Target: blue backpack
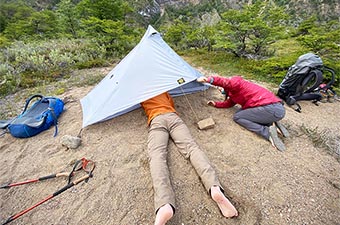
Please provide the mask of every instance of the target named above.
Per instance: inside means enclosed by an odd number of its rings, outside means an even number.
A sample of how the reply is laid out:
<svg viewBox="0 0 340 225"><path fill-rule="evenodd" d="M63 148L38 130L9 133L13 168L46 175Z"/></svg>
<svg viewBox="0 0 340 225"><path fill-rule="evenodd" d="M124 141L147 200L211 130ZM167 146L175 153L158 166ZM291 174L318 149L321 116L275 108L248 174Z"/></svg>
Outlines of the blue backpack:
<svg viewBox="0 0 340 225"><path fill-rule="evenodd" d="M54 97L45 97L41 95L34 95L27 99L23 112L12 120L4 120L0 121L0 129L7 129L10 134L15 137L20 138L26 138L34 136L45 130L49 129L53 124L55 127L55 131L54 136L56 136L58 131L57 128L58 118L64 109L64 103L61 99ZM39 98L39 100L36 100L29 109L27 109L30 103L34 98Z"/></svg>

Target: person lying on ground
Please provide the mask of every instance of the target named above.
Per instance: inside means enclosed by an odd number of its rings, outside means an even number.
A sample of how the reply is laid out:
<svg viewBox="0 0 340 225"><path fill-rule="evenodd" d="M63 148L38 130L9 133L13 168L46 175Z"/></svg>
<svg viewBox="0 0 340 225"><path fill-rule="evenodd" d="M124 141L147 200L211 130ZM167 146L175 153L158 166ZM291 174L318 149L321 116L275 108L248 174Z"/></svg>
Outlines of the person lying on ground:
<svg viewBox="0 0 340 225"><path fill-rule="evenodd" d="M285 115L285 109L282 100L269 90L259 85L244 79L240 76L233 76L229 78L218 76L210 76L208 77L201 77L197 79L197 82L204 83L209 83L220 88L221 93L225 94L226 97L224 101L208 101L208 105L218 108L230 108L237 104L238 104L242 107L233 115L233 120L240 125L248 130L253 132L267 140L278 150L283 151L286 149L284 144L278 136L277 130L285 137L290 136L287 130L279 121L283 119Z"/></svg>
<svg viewBox="0 0 340 225"><path fill-rule="evenodd" d="M189 160L199 176L205 188L212 198L217 204L223 216L229 218L238 216L238 212L231 202L225 197L223 189L217 177L216 173L205 154L194 140L187 126L178 115L175 109L174 102L170 94L166 92L157 96L140 103L148 119L147 122L149 127L147 144L151 177L153 182L154 196L154 203L156 216L154 225L163 225L174 216L176 207L175 196L171 182L167 161L168 143L170 137L182 155Z"/></svg>

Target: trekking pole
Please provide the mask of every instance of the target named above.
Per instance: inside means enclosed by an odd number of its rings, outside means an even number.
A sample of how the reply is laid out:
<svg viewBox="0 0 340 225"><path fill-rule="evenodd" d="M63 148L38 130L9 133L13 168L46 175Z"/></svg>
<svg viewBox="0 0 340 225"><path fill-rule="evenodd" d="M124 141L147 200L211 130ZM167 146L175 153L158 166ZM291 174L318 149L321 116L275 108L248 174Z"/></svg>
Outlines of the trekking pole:
<svg viewBox="0 0 340 225"><path fill-rule="evenodd" d="M83 164L87 161L83 161L85 160L84 158L80 160L77 160L71 172L62 172L54 174L48 175L49 176L40 177L36 179L32 179L20 182L14 183L3 184L0 188L1 189L11 188L12 187L36 182L54 178L64 176L68 176L70 181L70 177L73 176L75 171L79 171L80 169L84 169L86 172L85 168L83 168ZM82 162L82 164L79 163Z"/></svg>
<svg viewBox="0 0 340 225"><path fill-rule="evenodd" d="M60 173L52 174L47 176L36 178L38 179L33 179L20 182L14 183L2 184L4 185L0 186L0 189L7 189L12 187L21 185L25 184L32 183L49 179L64 176L68 176L71 174L67 172L62 172Z"/></svg>
<svg viewBox="0 0 340 225"><path fill-rule="evenodd" d="M4 225L9 223L23 215L33 209L47 201L58 195L77 184L85 180L86 181L90 178L92 177L92 173L95 167L95 165L93 161L87 160L84 158L82 158L81 161L83 162L82 167L87 173L86 175L76 180L71 182L70 179L67 185L47 197L34 205L10 217L3 223L0 225ZM74 170L77 165L77 162L74 167Z"/></svg>

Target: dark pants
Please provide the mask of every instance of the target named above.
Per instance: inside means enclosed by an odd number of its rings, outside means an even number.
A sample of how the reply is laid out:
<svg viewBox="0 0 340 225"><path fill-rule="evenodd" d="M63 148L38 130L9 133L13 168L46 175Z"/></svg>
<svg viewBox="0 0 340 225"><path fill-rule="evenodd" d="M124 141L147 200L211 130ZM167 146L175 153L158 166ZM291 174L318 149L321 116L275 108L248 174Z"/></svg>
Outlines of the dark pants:
<svg viewBox="0 0 340 225"><path fill-rule="evenodd" d="M269 139L269 128L273 123L282 119L285 115L285 110L284 106L280 103L275 103L273 104L245 109L238 110L235 114L233 118L234 121L248 130L252 131L261 136L267 140Z"/></svg>

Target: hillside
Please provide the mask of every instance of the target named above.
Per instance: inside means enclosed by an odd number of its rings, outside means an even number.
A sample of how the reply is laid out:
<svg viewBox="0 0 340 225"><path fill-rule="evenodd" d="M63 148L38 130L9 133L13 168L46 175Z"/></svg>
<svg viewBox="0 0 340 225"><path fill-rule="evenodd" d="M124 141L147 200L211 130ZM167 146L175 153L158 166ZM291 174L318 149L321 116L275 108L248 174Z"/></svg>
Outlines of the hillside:
<svg viewBox="0 0 340 225"><path fill-rule="evenodd" d="M168 161L178 204L177 212L168 225L191 224L200 224L218 225L222 224L249 225L254 224L269 225L312 224L335 225L340 224L340 168L339 164L340 132L339 102L323 103L317 106L309 102L301 102L303 113L298 113L286 106L286 116L282 121L291 133L291 138L284 140L287 148L286 152L278 152L267 142L242 128L231 120L236 108L219 110L205 105L208 100L222 97L214 88L207 91L175 98L176 108L191 131L194 138L206 153L214 166L229 198L235 203L240 214L237 219L224 220L217 207L209 197L190 164L179 154L174 145L170 144ZM146 118L143 112L139 109L119 117L88 127L82 131L82 145L76 149L67 149L60 144L60 139L65 135L77 136L82 126L81 108L79 100L94 87L85 85L78 87L72 82L78 78L87 79L99 75L104 76L112 68L101 68L77 72L67 81L61 81L68 84L65 92L57 97L67 100L66 109L59 120L59 135L53 139L54 128L28 139L16 139L7 134L0 138L0 184L21 181L51 174L62 171L70 171L75 161L83 157L93 160L96 165L92 178L86 183L81 183L39 206L11 223L43 225L54 224L113 224L153 224L153 193L146 151L147 131ZM38 202L67 184L67 178L60 177L54 179L1 190L0 211L0 222ZM2 107L9 104L18 110L25 100L27 93L21 92L2 100ZM197 128L195 114L200 120L211 116L216 123L214 128L202 131ZM60 84L45 87L46 94L52 93ZM274 90L272 86L262 83L260 84ZM205 76L210 73L200 69Z"/></svg>
<svg viewBox="0 0 340 225"><path fill-rule="evenodd" d="M292 16L295 20L296 24L297 23L313 14L317 15L321 19L337 19L340 15L340 2L331 0L326 1L300 0L289 1L275 0L270 1L264 1L268 4L280 6L284 7ZM217 10L232 8L233 9L240 9L245 4L252 4L256 2L252 0L243 0L239 1L231 0L219 0L215 1L199 0L157 0L155 1L139 1L138 5L144 5L144 7L149 9L150 6L155 9L160 8L163 10L170 6L180 8L189 4L196 6L207 4ZM157 13L162 10L153 10ZM131 4L135 4L132 0Z"/></svg>

